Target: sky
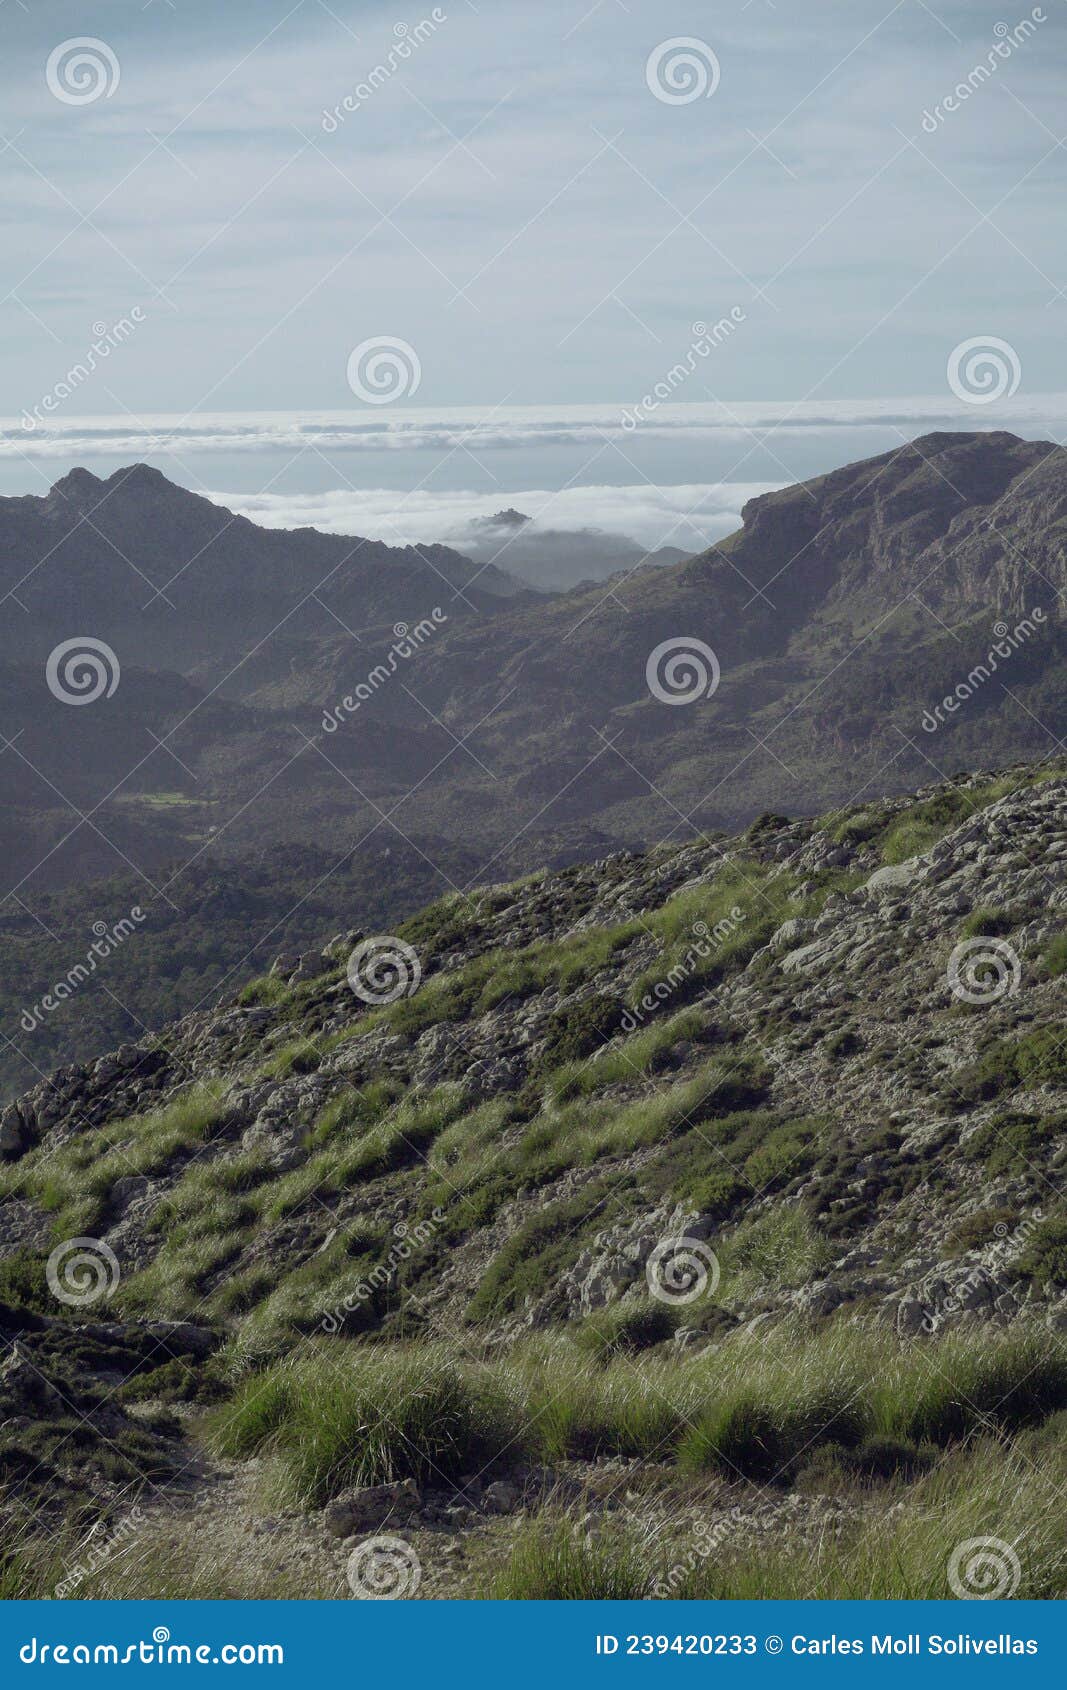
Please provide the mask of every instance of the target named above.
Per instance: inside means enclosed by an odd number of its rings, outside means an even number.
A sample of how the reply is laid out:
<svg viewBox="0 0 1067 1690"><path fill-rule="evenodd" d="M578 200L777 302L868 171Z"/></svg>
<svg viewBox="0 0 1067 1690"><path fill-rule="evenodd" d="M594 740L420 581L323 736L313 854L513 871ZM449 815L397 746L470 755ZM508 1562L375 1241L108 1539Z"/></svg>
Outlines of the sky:
<svg viewBox="0 0 1067 1690"><path fill-rule="evenodd" d="M1067 60L1066 0L1030 7L971 0L736 0L716 6L658 0L447 0L442 7L315 0L97 0L85 15L62 0L5 0L0 9L0 326L8 423L0 440L0 491L37 492L77 461L100 470L144 456L184 483L223 496L348 494L352 521L384 491L470 493L487 507L548 489L573 502L573 489L782 484L934 426L989 427L1016 412L1052 434L1066 425L1067 362L1062 89ZM954 352L993 342L992 362L969 375ZM599 521L611 505L588 497L583 508Z"/></svg>

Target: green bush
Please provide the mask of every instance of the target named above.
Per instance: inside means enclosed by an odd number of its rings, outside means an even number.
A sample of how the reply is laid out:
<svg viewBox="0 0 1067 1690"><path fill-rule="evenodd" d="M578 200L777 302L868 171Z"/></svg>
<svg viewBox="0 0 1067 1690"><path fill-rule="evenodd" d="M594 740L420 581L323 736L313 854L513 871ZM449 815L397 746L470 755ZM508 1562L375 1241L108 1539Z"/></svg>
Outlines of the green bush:
<svg viewBox="0 0 1067 1690"><path fill-rule="evenodd" d="M1021 1087L1067 1083L1067 1028L1054 1024L1038 1028L1015 1039L1000 1040L989 1046L978 1059L951 1084L950 1094L966 1104L991 1099Z"/></svg>
<svg viewBox="0 0 1067 1690"><path fill-rule="evenodd" d="M1006 911L985 907L976 910L965 920L960 929L961 937L965 939L982 936L987 937L998 937L1007 935L1018 925L1018 921Z"/></svg>
<svg viewBox="0 0 1067 1690"><path fill-rule="evenodd" d="M619 999L613 996L597 993L577 1004L555 1012L549 1019L545 1035L546 1043L540 1067L547 1069L569 1062L581 1060L601 1049L607 1041L619 1032L624 1008Z"/></svg>
<svg viewBox="0 0 1067 1690"><path fill-rule="evenodd" d="M750 1154L744 1163L744 1176L758 1194L763 1195L778 1190L805 1171L813 1159L810 1131L805 1130L804 1123L790 1123L774 1130L765 1142Z"/></svg>
<svg viewBox="0 0 1067 1690"><path fill-rule="evenodd" d="M59 1315L63 1313L63 1307L57 1303L47 1284L45 1256L34 1251L21 1251L0 1261L0 1305L7 1304L15 1310L28 1310Z"/></svg>
<svg viewBox="0 0 1067 1690"><path fill-rule="evenodd" d="M1040 971L1046 978L1059 978L1067 969L1067 931L1057 935L1050 941L1043 954L1040 965Z"/></svg>
<svg viewBox="0 0 1067 1690"><path fill-rule="evenodd" d="M1061 1137L1067 1125L1062 1117L1041 1117L1024 1113L1010 1113L997 1117L976 1130L967 1140L962 1151L968 1159L982 1161L991 1175L1033 1173L1057 1139Z"/></svg>
<svg viewBox="0 0 1067 1690"><path fill-rule="evenodd" d="M858 1032L850 1028L844 1028L828 1036L822 1043L822 1052L829 1060L841 1060L857 1054L865 1048L865 1041Z"/></svg>
<svg viewBox="0 0 1067 1690"><path fill-rule="evenodd" d="M963 1254L974 1249L979 1249L999 1238L1003 1238L1019 1224L1019 1211L1000 1207L980 1209L959 1222L950 1232L946 1241L949 1249L956 1254Z"/></svg>
<svg viewBox="0 0 1067 1690"><path fill-rule="evenodd" d="M1022 1276L1042 1285L1067 1286L1067 1218L1061 1216L1048 1219L1039 1226L1015 1265Z"/></svg>

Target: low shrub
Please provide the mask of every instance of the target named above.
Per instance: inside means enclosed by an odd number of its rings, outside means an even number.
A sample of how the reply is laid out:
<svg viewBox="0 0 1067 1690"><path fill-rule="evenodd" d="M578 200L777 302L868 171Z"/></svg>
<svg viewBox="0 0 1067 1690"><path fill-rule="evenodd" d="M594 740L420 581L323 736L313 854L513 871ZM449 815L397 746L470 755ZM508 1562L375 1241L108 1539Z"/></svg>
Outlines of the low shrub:
<svg viewBox="0 0 1067 1690"><path fill-rule="evenodd" d="M1062 1117L1045 1117L1019 1112L1013 1112L998 1116L977 1129L965 1142L962 1152L967 1159L981 1161L991 1175L1033 1173L1057 1139L1067 1130L1067 1124Z"/></svg>
<svg viewBox="0 0 1067 1690"><path fill-rule="evenodd" d="M1067 1030L1057 1024L1037 1028L1017 1038L1000 1040L991 1044L976 1061L952 1082L949 1094L962 1104L992 1099L1018 1088L1067 1083Z"/></svg>
<svg viewBox="0 0 1067 1690"><path fill-rule="evenodd" d="M1000 1207L981 1209L964 1218L950 1232L946 1241L948 1249L954 1254L963 1254L971 1250L979 1249L999 1238L1003 1238L1018 1225L1020 1213L1016 1210Z"/></svg>
<svg viewBox="0 0 1067 1690"><path fill-rule="evenodd" d="M1040 962L1040 971L1045 978L1059 978L1067 969L1067 931L1055 936L1046 947Z"/></svg>
<svg viewBox="0 0 1067 1690"><path fill-rule="evenodd" d="M988 907L983 907L976 910L965 920L960 929L961 937L965 939L976 937L999 937L1007 935L1019 924L1009 912Z"/></svg>
<svg viewBox="0 0 1067 1690"><path fill-rule="evenodd" d="M1067 1285L1067 1217L1061 1216L1045 1220L1032 1236L1016 1264L1017 1271L1024 1277L1038 1284L1060 1286Z"/></svg>

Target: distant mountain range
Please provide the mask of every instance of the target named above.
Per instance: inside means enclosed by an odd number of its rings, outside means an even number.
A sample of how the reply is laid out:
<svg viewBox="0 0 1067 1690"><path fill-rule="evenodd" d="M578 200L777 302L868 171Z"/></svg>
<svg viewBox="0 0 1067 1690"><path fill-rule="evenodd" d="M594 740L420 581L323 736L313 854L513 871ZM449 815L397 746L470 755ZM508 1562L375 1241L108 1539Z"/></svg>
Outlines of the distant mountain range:
<svg viewBox="0 0 1067 1690"><path fill-rule="evenodd" d="M43 497L0 500L0 791L1 945L18 943L20 981L6 991L0 1029L17 1040L16 999L39 996L25 936L49 894L49 970L65 948L77 956L89 927L135 896L151 910L189 909L185 965L200 994L214 967L242 967L266 909L282 928L315 890L316 933L334 886L338 929L392 920L444 889L663 839L742 825L763 811L817 812L876 792L906 789L959 768L1045 755L1067 731L1062 593L1067 582L1067 452L1002 433L941 434L749 503L738 533L697 556L651 568L638 557L612 578L554 594L532 592L495 563L441 546L399 548L315 532L264 530L138 465L103 480L76 469ZM58 646L101 641L121 674L111 693L79 708L55 695L78 676L62 663L50 689L45 667ZM252 858L263 900L253 921L221 946L198 895L207 876L240 885ZM153 1023L152 991L131 981L122 1014ZM78 1034L73 1014L47 1029L55 1059ZM522 534L521 512L493 520ZM191 1006L175 986L167 1013ZM679 705L689 681L702 695Z"/></svg>

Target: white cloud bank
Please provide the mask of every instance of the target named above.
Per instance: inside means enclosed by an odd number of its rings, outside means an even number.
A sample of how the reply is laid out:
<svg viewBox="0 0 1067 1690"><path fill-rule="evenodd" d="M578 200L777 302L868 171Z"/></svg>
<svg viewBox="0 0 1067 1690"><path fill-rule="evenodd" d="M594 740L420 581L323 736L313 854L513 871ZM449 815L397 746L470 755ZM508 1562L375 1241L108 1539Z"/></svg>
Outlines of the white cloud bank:
<svg viewBox="0 0 1067 1690"><path fill-rule="evenodd" d="M365 537L394 544L446 541L462 549L468 526L509 505L531 517L531 532L594 530L631 537L650 550L669 545L691 552L739 527L741 506L747 499L772 489L772 483L736 483L708 485L631 486L589 485L554 491L536 489L503 495L469 491L420 491L404 495L388 489L339 490L304 494L250 494L213 492L207 496L262 526L276 528L310 526L331 533ZM500 555L500 566L507 568L507 555Z"/></svg>
<svg viewBox="0 0 1067 1690"><path fill-rule="evenodd" d="M1027 434L1043 428L1058 433L1067 423L1067 393L1046 393L1001 400L994 407L967 403L945 395L874 400L664 403L635 430L623 426L623 418L635 402L548 406L400 408L388 411L240 412L177 415L65 417L61 414L28 428L21 418L0 419L0 458L35 457L74 461L103 456L127 460L183 453L340 452L502 450L549 446L585 446L655 440L749 440L766 435L792 437L811 431L899 429L903 436L932 430L1009 428Z"/></svg>

